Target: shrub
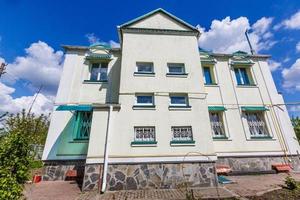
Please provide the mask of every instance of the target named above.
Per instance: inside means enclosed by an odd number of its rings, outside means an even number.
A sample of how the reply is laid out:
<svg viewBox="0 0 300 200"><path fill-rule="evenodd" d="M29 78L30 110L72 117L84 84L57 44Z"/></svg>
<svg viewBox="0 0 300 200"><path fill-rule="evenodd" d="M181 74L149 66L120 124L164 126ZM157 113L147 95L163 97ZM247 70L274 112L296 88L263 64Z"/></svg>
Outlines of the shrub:
<svg viewBox="0 0 300 200"><path fill-rule="evenodd" d="M24 137L23 131L17 131L15 132L11 132L5 136L0 140L0 199L8 199L6 200L14 199L18 199L22 194L22 186L28 178L30 164L31 160L30 151L30 146L28 142L28 138Z"/></svg>
<svg viewBox="0 0 300 200"><path fill-rule="evenodd" d="M288 175L285 180L285 182L287 189L292 190L298 189L299 187L299 185L294 178L293 178L289 175Z"/></svg>

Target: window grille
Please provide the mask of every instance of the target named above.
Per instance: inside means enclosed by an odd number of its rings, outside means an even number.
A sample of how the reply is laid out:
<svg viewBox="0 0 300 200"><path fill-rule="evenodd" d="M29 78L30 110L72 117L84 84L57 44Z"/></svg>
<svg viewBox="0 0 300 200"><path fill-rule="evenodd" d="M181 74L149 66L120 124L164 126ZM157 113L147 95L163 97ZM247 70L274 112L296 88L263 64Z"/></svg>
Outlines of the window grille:
<svg viewBox="0 0 300 200"><path fill-rule="evenodd" d="M188 126L184 126L186 127L171 127L172 134L173 136L172 140L175 141L193 141L192 127Z"/></svg>
<svg viewBox="0 0 300 200"><path fill-rule="evenodd" d="M140 142L150 142L155 141L155 127L134 127L135 136L134 140Z"/></svg>
<svg viewBox="0 0 300 200"><path fill-rule="evenodd" d="M247 114L246 112L246 117L248 124L251 136L258 137L263 136L261 137L268 136L268 133L266 125L264 119L263 113L256 113L248 112Z"/></svg>
<svg viewBox="0 0 300 200"><path fill-rule="evenodd" d="M212 132L213 133L213 137L224 137L225 135L224 125L222 119L221 113L215 112L210 112L210 120Z"/></svg>

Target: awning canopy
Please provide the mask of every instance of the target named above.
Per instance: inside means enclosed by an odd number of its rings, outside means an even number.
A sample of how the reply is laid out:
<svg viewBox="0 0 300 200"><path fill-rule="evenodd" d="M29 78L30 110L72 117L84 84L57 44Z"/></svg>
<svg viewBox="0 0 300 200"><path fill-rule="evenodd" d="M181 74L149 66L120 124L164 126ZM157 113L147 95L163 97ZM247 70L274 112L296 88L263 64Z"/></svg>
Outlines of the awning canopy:
<svg viewBox="0 0 300 200"><path fill-rule="evenodd" d="M93 109L94 108L90 105L61 105L57 107L56 111L92 111Z"/></svg>
<svg viewBox="0 0 300 200"><path fill-rule="evenodd" d="M241 109L243 111L264 111L269 110L269 109L263 106L242 106Z"/></svg>
<svg viewBox="0 0 300 200"><path fill-rule="evenodd" d="M224 111L227 109L223 106L208 106L208 110L211 111Z"/></svg>

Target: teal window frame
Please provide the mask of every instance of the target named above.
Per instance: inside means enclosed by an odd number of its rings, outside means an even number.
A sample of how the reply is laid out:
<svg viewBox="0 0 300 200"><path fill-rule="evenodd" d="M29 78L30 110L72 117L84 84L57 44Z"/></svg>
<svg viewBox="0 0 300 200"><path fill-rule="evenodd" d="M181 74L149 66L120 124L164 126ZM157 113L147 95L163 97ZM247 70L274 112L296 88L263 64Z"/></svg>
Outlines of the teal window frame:
<svg viewBox="0 0 300 200"><path fill-rule="evenodd" d="M91 111L76 111L75 114L74 135L74 140L89 140L90 133L91 129L92 119L93 112ZM85 130L87 133L86 135L84 132Z"/></svg>

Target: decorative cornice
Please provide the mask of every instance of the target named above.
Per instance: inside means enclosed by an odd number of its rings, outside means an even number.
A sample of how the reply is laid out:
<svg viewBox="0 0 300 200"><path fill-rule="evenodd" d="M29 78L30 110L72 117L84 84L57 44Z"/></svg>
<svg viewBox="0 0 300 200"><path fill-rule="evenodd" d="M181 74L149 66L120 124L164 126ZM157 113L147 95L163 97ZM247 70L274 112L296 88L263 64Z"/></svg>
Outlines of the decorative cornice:
<svg viewBox="0 0 300 200"><path fill-rule="evenodd" d="M138 33L155 34L172 35L180 35L197 36L198 34L198 33L194 31L177 30L167 29L159 29L141 28L122 28L121 31L127 33Z"/></svg>

